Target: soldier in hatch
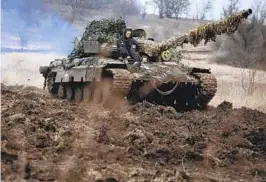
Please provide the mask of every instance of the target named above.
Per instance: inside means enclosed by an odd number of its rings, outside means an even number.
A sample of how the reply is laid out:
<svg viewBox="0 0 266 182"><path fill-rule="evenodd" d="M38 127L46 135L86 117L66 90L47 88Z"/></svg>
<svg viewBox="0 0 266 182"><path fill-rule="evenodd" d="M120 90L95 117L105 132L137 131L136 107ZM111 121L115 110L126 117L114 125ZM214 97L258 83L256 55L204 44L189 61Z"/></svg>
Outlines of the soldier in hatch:
<svg viewBox="0 0 266 182"><path fill-rule="evenodd" d="M138 49L136 41L133 38L132 34L132 30L130 29L126 29L123 36L122 37L118 39L117 44L118 50L123 58L125 58L130 59L132 56L134 63L134 65L140 65L140 58L139 54L136 50Z"/></svg>

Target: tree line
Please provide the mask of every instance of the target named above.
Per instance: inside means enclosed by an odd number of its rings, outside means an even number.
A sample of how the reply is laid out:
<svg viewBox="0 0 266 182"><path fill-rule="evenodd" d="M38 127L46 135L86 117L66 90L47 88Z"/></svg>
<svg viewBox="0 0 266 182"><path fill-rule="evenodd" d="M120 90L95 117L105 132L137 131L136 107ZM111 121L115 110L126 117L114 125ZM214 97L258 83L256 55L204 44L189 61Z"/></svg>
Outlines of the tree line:
<svg viewBox="0 0 266 182"><path fill-rule="evenodd" d="M123 18L128 15L145 15L146 11L147 5L152 5L156 11L157 10L159 14L159 18L175 18L177 19L184 15L186 15L190 12L193 4L195 12L192 16L193 19L200 20L206 20L207 14L213 11L213 6L214 0L199 0L199 2L188 0L146 0L145 4L141 5L138 0L19 0L21 1L13 0L2 0L2 9L16 9L20 13L23 18L32 23L32 22L36 23L42 14L45 14L43 12L47 11L47 6L52 8L56 6L61 7L53 10L58 11L62 14L68 9L68 21L72 22L78 19L82 15L84 14L84 11L97 10L102 10L107 9L113 11L114 14ZM253 13L252 17L253 21L257 21L259 23L265 23L266 17L266 4L265 0L254 0ZM240 10L240 4L239 0L229 0L229 2L226 6L222 7L222 12L221 17L227 17L231 15L231 14Z"/></svg>
<svg viewBox="0 0 266 182"><path fill-rule="evenodd" d="M147 0L145 4L153 5L154 9L158 10L159 16L161 18L174 18L178 19L180 16L184 15L188 15L188 12L192 10L192 4L194 7L195 12L192 16L193 19L201 20L205 20L207 16L207 14L213 11L213 6L214 0L200 0L199 2L187 0ZM266 18L266 1L264 0L254 0L253 3L254 4L252 8L254 12L253 16L252 18L257 21L262 23L265 22ZM228 4L222 7L222 10L221 17L227 17L240 10L240 4L239 0L229 0Z"/></svg>
<svg viewBox="0 0 266 182"><path fill-rule="evenodd" d="M51 13L57 15L59 10L61 10L61 15L65 14L69 15L66 20L72 23L82 17L86 16L85 10L87 12L95 10L111 10L116 15L122 17L129 15L145 15L147 5L152 5L159 11L159 18L179 18L190 10L192 1L188 0L147 0L145 4L141 5L137 0L18 0L1 0L1 9L16 11L21 20L24 22L26 27L37 26L47 16L51 17ZM251 32L258 27L262 27L264 31L265 27L264 25L266 18L266 4L265 0L254 0L254 4L252 8L253 13L250 19L251 23L246 29L241 26L238 32L246 36L247 32L245 31ZM213 10L213 0L199 0L198 4L194 0L194 4L196 8L196 14L192 17L198 20L202 20L206 19L207 14ZM222 7L222 13L221 17L229 17L231 14L240 10L240 4L239 0L229 0L229 2L226 6ZM263 39L265 40L265 32L261 30ZM266 46L266 41L262 44ZM25 35L22 33L21 38ZM261 24L262 26L256 26Z"/></svg>

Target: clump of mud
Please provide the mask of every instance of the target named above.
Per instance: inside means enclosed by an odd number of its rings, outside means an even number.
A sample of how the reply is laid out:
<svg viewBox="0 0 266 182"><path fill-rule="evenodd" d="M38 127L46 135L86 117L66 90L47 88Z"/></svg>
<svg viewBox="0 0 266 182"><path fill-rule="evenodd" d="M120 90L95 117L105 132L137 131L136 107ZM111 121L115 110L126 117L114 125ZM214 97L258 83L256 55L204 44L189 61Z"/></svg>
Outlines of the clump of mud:
<svg viewBox="0 0 266 182"><path fill-rule="evenodd" d="M8 87L3 85L1 99L2 122L1 147L2 180L11 181L33 180L50 181L60 180L65 181L180 181L250 181L254 180L261 181L266 178L266 166L265 162L266 156L266 114L246 108L233 109L231 103L223 102L216 108L211 107L204 111L177 112L171 107L156 106L148 103L142 103L128 107L124 110L107 110L99 106L72 103L54 98L37 88L28 88L16 86Z"/></svg>

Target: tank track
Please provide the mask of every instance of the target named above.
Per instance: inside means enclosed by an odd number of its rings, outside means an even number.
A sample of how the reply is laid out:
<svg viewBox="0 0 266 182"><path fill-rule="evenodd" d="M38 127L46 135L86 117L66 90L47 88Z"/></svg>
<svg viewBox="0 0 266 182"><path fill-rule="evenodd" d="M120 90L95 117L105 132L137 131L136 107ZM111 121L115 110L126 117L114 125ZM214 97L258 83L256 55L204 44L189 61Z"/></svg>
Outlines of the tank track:
<svg viewBox="0 0 266 182"><path fill-rule="evenodd" d="M128 70L120 69L108 69L106 70L112 72L113 76L113 81L112 92L124 94L122 95L126 96L130 88L134 77L133 76Z"/></svg>
<svg viewBox="0 0 266 182"><path fill-rule="evenodd" d="M190 110L197 109L205 109L209 103L215 95L217 90L217 82L215 77L207 70L196 70L198 71L193 71L190 75L194 77L196 81L188 82L180 82L174 91L168 95L163 95L156 90L152 90L149 94L142 99L138 97L139 92L145 81L143 80L138 80L138 83L133 84L129 93L129 97L132 104L136 104L138 102L146 101L157 105L161 105L173 107L178 111ZM169 82L159 87L159 89L165 91L170 90L174 87L174 83Z"/></svg>
<svg viewBox="0 0 266 182"><path fill-rule="evenodd" d="M210 73L192 73L198 80L199 78L200 84L200 88L198 98L197 100L199 107L204 108L207 106L207 105L212 99L215 95L217 90L217 81L215 77Z"/></svg>
<svg viewBox="0 0 266 182"><path fill-rule="evenodd" d="M145 100L152 103L167 106L171 106L178 110L204 109L212 99L215 95L217 90L217 81L215 77L209 72L194 71L190 75L194 77L199 81L199 84L193 83L188 84L184 82L181 82L174 92L169 95L164 96L155 90L151 92L148 96L142 99L137 97L139 89L144 85L145 80L139 80L139 85L133 85L137 83L134 76L130 71L123 69L108 68L104 71L110 72L112 76L112 89L110 93L115 95L119 92L119 96L128 97L131 104L136 104L137 102L141 102ZM52 74L49 74L47 80L47 86L50 93L57 89L53 86ZM159 89L168 90L174 87L172 84L169 88L161 88ZM187 93L194 94L195 98L190 96L185 94ZM179 100L178 104L174 103L175 100ZM188 97L191 97L190 100L187 100ZM189 104L187 107L186 104L187 101ZM128 93L131 93L129 96ZM135 99L134 96L137 96ZM133 90L133 96L132 94Z"/></svg>
<svg viewBox="0 0 266 182"><path fill-rule="evenodd" d="M48 90L48 91L52 93L53 85L53 79L52 74L53 73L49 72L46 80L46 86Z"/></svg>
<svg viewBox="0 0 266 182"><path fill-rule="evenodd" d="M45 86L46 86L49 92L52 96L56 95L57 91L57 87L58 88L56 84L54 82L54 76L52 72L49 72L47 75Z"/></svg>

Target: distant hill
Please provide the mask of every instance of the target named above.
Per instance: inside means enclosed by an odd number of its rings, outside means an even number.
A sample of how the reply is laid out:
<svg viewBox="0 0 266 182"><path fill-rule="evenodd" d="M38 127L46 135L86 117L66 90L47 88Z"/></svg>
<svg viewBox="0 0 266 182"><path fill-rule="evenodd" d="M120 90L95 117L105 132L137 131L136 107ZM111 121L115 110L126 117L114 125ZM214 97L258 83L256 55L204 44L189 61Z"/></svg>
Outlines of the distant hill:
<svg viewBox="0 0 266 182"><path fill-rule="evenodd" d="M143 20L140 14L138 15L127 15L125 18L127 25L133 28L143 28L146 30L149 37L153 37L157 40L162 40L174 36L186 33L190 30L195 28L201 24L211 22L206 20L201 21L193 20L194 19L179 18L178 20L174 19L165 18L161 20L158 15L151 14L147 14ZM113 17L119 16L113 12L109 5L105 5L101 7L97 10L88 9L86 5L76 8L75 13L75 20L71 21L76 28L82 33L89 22L93 20L98 20L102 18ZM73 7L68 3L64 2L64 3L60 0L44 0L49 6L61 15L64 19L70 20L73 15Z"/></svg>

